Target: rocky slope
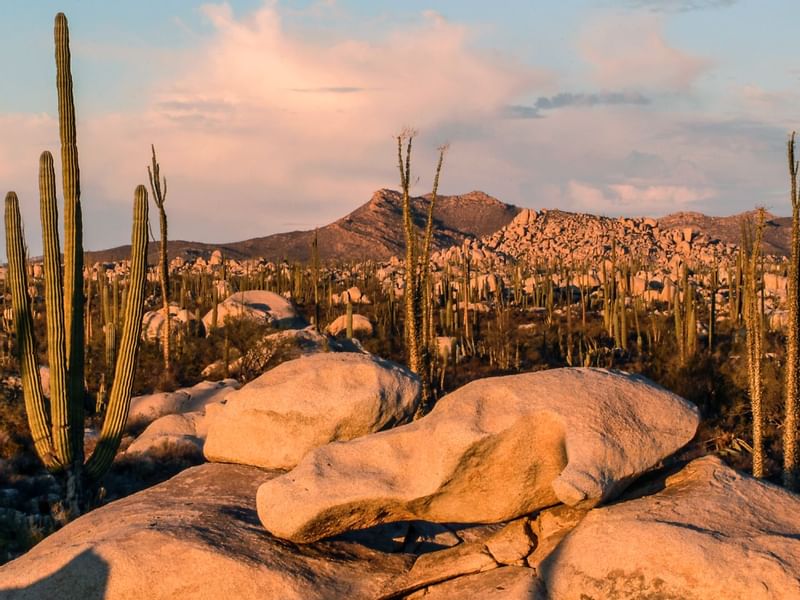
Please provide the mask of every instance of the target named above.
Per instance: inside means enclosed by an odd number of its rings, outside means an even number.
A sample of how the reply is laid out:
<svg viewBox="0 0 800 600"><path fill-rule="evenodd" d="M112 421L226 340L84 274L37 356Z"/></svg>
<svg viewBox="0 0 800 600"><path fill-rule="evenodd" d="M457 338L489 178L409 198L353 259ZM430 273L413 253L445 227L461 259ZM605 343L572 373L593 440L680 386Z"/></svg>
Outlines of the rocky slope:
<svg viewBox="0 0 800 600"><path fill-rule="evenodd" d="M680 212L671 214L658 219L660 227L666 230L691 228L700 234L712 239L717 239L724 243L739 245L741 237L741 222L743 218L755 219L755 212L751 211L735 215L720 217L710 216L695 212ZM787 217L778 217L768 213L764 236L764 251L769 254L788 256L791 231L791 219Z"/></svg>
<svg viewBox="0 0 800 600"><path fill-rule="evenodd" d="M720 218L714 218L688 213L677 214L658 220L651 218L614 218L553 210L523 209L509 224L490 235L479 239L473 239L434 254L433 260L439 267L462 263L468 257L474 270L496 272L499 267L519 261L528 266L542 265L554 268L560 263L580 270L584 267L599 273L604 260L608 269L611 260L634 265L652 274L660 273L677 276L683 263L695 270L707 270L713 267L725 269L734 264L739 240L732 235L733 228L740 232L740 224L749 214ZM783 239L787 227L770 215L767 228L774 243L767 242L763 250L768 254L780 254L785 245ZM713 227L696 226L699 221L716 223Z"/></svg>
<svg viewBox="0 0 800 600"><path fill-rule="evenodd" d="M402 221L402 195L397 191L382 189L375 192L369 201L341 219L318 229L318 242L321 259L353 260L362 259L386 259L395 254L401 254L404 248ZM520 209L512 205L506 204L482 192L474 191L466 194L438 197L434 216L435 224L434 249L441 249L461 242L467 238L488 235L510 222ZM314 231L295 231L224 244L211 244L176 240L169 243L169 255L190 258L201 256L207 258L214 249L220 249L226 257L238 259L262 257L270 260L287 259L291 261L308 261ZM126 260L129 256L129 245L106 250L87 253L87 263ZM412 198L412 206L415 222L420 226L424 226L429 196ZM158 245L150 243L151 263L156 260Z"/></svg>
<svg viewBox="0 0 800 600"><path fill-rule="evenodd" d="M754 218L754 211L723 217L710 216L695 212L678 212L659 218L615 218L556 210L540 210L524 209L504 203L480 191L474 191L463 195L439 196L435 212L434 251L443 251L469 240L473 248L487 248L507 258L535 259L554 256L581 260L609 254L614 240L622 253L657 259L679 253L691 262L696 259L703 263L731 252L740 242L742 219ZM375 192L369 201L344 217L317 230L320 255L323 260L350 261L365 259L382 260L403 255L402 198L398 191L382 189ZM224 257L239 261L258 258L269 260L309 261L314 231L293 231L224 244L216 244L176 240L169 243L170 256L183 258L191 262L199 257L207 260L214 250L220 250ZM791 219L768 214L764 238L764 253L780 256L788 256ZM87 263L124 261L129 255L129 245L87 253ZM427 205L430 195L411 199L415 222L420 227L424 226ZM151 263L157 259L158 244L150 243ZM538 215L542 217L529 232L515 225L531 225ZM520 238L525 242L530 249L520 247ZM521 211L530 216L519 217ZM484 238L480 244L474 240Z"/></svg>

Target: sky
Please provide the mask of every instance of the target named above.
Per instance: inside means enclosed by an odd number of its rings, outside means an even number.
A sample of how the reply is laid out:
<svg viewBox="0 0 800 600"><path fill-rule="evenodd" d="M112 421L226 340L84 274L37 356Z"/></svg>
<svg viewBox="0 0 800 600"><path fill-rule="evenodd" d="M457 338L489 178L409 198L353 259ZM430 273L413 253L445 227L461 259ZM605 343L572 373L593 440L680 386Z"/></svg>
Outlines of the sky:
<svg viewBox="0 0 800 600"><path fill-rule="evenodd" d="M438 146L449 143L439 191L448 195L480 190L518 206L634 216L657 216L684 210L726 215L763 205L776 214L789 214L786 144L789 133L800 125L800 2L785 0L523 0L484 1L270 0L108 2L104 0L3 0L0 7L0 188L19 193L31 254L41 253L36 168L43 149L59 154L52 32L54 14L63 10L70 22L86 249L97 249L129 243L133 190L146 181L152 143L168 181L167 207L171 238L222 243L327 224L367 201L376 189L399 186L395 136L407 127L416 130L412 159L413 193L429 193Z"/></svg>

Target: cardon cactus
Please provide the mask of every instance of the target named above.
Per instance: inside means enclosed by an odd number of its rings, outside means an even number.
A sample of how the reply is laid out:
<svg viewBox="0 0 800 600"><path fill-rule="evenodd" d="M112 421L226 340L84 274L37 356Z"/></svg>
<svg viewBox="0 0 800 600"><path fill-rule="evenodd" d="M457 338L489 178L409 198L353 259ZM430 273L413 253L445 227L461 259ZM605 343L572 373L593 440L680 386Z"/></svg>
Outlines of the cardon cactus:
<svg viewBox="0 0 800 600"><path fill-rule="evenodd" d="M36 358L36 342L32 328L33 319L28 289L25 249L18 199L14 192L8 192L5 201L5 217L7 252L9 262L8 279L11 287L14 316L17 332L20 368L27 413L36 451L47 468L61 476L66 485L66 499L72 513L81 511L83 482L96 482L110 466L119 444L129 407L142 323L146 275L147 213L147 194L144 186L138 186L135 193L129 295L113 383L99 442L88 461L84 461L84 318L82 225L79 175L67 21L62 13L55 19L55 34L59 119L62 150L65 237L64 270L62 277L53 159L48 151L40 157L40 195L46 295L48 354L51 377L49 402L44 398Z"/></svg>

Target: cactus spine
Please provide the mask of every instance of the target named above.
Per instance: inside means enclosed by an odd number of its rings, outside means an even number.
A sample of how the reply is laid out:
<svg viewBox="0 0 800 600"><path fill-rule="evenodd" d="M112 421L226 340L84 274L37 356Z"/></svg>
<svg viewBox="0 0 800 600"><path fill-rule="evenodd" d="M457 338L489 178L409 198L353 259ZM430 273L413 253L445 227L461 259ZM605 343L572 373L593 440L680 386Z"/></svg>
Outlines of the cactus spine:
<svg viewBox="0 0 800 600"><path fill-rule="evenodd" d="M348 339L352 339L354 337L353 328L353 306L350 300L349 294L347 294L346 313L346 335Z"/></svg>
<svg viewBox="0 0 800 600"><path fill-rule="evenodd" d="M67 377L70 397L76 398L83 393L84 375L84 336L83 323L84 301L82 292L83 262L82 231L82 212L80 202L80 180L75 119L75 110L72 91L73 85L70 66L69 30L67 20L63 13L56 15L54 32L60 142L61 149L65 239L64 258L65 263L63 296L64 310L65 351L67 359ZM82 461L83 426L73 429L73 447L77 449L76 462ZM70 422L82 424L84 415L82 402L72 402Z"/></svg>
<svg viewBox="0 0 800 600"><path fill-rule="evenodd" d="M5 202L5 220L7 252L9 267L7 278L11 289L13 320L15 324L21 376L27 416L36 452L48 469L57 469L60 464L54 452L50 421L46 411L38 367L36 361L36 344L33 332L33 320L27 286L25 245L22 233L22 226L17 195L14 191L6 193Z"/></svg>

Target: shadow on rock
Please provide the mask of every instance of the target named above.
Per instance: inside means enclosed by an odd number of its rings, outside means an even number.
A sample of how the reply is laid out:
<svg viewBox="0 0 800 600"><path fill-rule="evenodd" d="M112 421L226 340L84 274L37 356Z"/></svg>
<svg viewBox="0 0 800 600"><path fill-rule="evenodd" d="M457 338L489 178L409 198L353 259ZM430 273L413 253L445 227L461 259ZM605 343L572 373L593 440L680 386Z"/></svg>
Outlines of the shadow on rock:
<svg viewBox="0 0 800 600"><path fill-rule="evenodd" d="M84 600L101 600L105 598L110 569L108 563L91 549L87 549L76 556L60 569L53 573L36 581L25 587L17 588L3 588L0 582L0 600L62 600L68 598L80 598Z"/></svg>

